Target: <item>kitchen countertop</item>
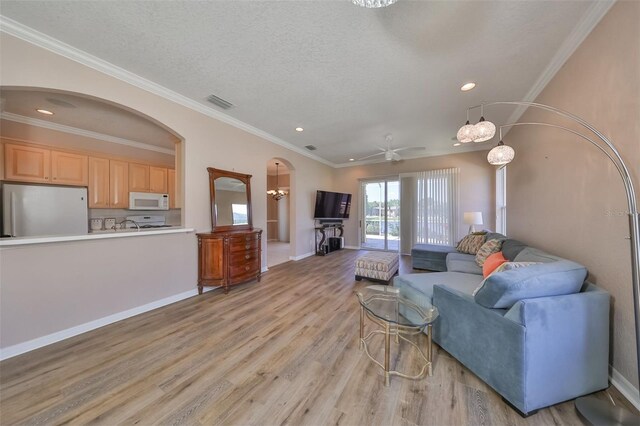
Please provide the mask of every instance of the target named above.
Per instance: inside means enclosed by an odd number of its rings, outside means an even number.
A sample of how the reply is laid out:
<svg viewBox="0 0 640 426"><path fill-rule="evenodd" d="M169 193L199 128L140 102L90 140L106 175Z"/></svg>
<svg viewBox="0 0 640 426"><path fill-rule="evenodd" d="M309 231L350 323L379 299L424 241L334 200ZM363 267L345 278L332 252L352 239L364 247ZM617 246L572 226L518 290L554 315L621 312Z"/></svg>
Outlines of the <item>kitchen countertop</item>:
<svg viewBox="0 0 640 426"><path fill-rule="evenodd" d="M135 229L124 229L112 231L100 231L87 234L78 235L60 236L27 237L23 237L0 239L0 247L5 247L47 243L103 239L129 237L139 237L155 235L183 233L196 232L193 228L171 227L167 228L160 228L142 229L139 231Z"/></svg>

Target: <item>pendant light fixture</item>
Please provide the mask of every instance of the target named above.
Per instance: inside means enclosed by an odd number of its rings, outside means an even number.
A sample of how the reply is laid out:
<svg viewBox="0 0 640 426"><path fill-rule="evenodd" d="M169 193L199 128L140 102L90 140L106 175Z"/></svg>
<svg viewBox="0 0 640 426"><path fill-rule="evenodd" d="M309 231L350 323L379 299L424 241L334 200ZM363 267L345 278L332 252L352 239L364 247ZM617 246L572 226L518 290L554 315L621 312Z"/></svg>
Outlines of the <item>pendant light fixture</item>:
<svg viewBox="0 0 640 426"><path fill-rule="evenodd" d="M467 120L465 124L458 130L457 135L457 140L462 143L466 143L473 142L476 136L476 127L470 124L469 117L469 111L467 108Z"/></svg>
<svg viewBox="0 0 640 426"><path fill-rule="evenodd" d="M396 3L397 0L352 0L353 4L363 7L368 8L377 8L386 7L395 3Z"/></svg>
<svg viewBox="0 0 640 426"><path fill-rule="evenodd" d="M495 136L496 131L496 127L491 121L486 121L483 115L483 105L481 105L481 117L478 123L474 125L475 135L474 142L482 142L487 141L491 139Z"/></svg>
<svg viewBox="0 0 640 426"><path fill-rule="evenodd" d="M513 160L515 156L515 152L513 148L504 144L502 140L502 125L500 128L499 141L498 145L491 149L487 155L487 159L490 164L498 166L505 165L509 163Z"/></svg>
<svg viewBox="0 0 640 426"><path fill-rule="evenodd" d="M275 200L278 201L288 194L288 192L283 190L279 188L279 162L276 162L276 189L274 190L268 190L267 193L269 195Z"/></svg>

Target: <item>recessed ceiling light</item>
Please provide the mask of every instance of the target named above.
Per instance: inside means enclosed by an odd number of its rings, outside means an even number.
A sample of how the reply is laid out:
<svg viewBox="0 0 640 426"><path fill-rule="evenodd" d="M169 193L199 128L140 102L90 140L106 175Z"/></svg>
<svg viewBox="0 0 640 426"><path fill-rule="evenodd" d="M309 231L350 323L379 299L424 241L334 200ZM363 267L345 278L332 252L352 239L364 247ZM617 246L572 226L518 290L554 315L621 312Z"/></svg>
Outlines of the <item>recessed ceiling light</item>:
<svg viewBox="0 0 640 426"><path fill-rule="evenodd" d="M468 91L474 88L475 88L476 84L472 82L470 82L465 84L459 89L462 91Z"/></svg>
<svg viewBox="0 0 640 426"><path fill-rule="evenodd" d="M452 145L455 147L459 146L462 144L460 143L456 143Z"/></svg>
<svg viewBox="0 0 640 426"><path fill-rule="evenodd" d="M44 109L36 109L36 111L42 114L49 115L54 115L54 113L48 110Z"/></svg>
<svg viewBox="0 0 640 426"><path fill-rule="evenodd" d="M295 130L298 132L303 132L304 129L301 127L297 127Z"/></svg>
<svg viewBox="0 0 640 426"><path fill-rule="evenodd" d="M354 158L350 158L349 161L355 161L355 159Z"/></svg>

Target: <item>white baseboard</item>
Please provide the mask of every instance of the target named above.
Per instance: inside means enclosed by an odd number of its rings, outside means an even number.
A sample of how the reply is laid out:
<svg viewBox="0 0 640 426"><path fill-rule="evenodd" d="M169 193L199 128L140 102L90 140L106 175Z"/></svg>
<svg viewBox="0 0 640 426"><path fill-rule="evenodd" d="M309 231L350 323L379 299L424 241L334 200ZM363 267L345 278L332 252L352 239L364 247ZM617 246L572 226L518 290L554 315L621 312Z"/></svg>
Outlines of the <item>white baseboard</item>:
<svg viewBox="0 0 640 426"><path fill-rule="evenodd" d="M359 250L360 250L360 247L358 246L345 246L344 249Z"/></svg>
<svg viewBox="0 0 640 426"><path fill-rule="evenodd" d="M268 267L264 266L266 267L262 267L261 269L261 273L264 273L268 271L269 270Z"/></svg>
<svg viewBox="0 0 640 426"><path fill-rule="evenodd" d="M618 389L622 395L636 407L636 409L640 410L640 398L637 389L624 377L616 370L610 366L610 381L612 385Z"/></svg>
<svg viewBox="0 0 640 426"><path fill-rule="evenodd" d="M290 256L289 259L295 261L301 260L308 257L315 255L315 252L310 252L297 256Z"/></svg>
<svg viewBox="0 0 640 426"><path fill-rule="evenodd" d="M116 322L161 307L189 298L198 294L197 288L158 300L153 302L111 315L76 326L47 335L0 349L0 360L4 360L81 334ZM218 287L205 287L204 291L211 291Z"/></svg>

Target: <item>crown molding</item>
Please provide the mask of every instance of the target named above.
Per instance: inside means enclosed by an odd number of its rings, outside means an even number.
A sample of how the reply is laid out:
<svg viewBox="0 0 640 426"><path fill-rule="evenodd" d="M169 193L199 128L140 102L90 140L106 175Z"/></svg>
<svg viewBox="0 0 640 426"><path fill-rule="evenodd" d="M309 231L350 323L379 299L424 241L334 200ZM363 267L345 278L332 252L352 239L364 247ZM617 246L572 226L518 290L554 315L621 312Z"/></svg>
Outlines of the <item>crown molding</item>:
<svg viewBox="0 0 640 426"><path fill-rule="evenodd" d="M153 151L174 156L176 155L175 150L161 147L141 142L134 141L87 130L34 118L24 116L7 112L1 112L0 118L11 121L47 129L99 140L145 150Z"/></svg>
<svg viewBox="0 0 640 426"><path fill-rule="evenodd" d="M547 66L527 93L521 100L525 102L533 102L561 68L606 14L617 0L598 0L593 3L584 14L578 23L560 46L560 47ZM517 106L506 122L511 123L517 122L528 107L524 106Z"/></svg>
<svg viewBox="0 0 640 426"><path fill-rule="evenodd" d="M297 153L329 166L335 167L334 163L317 156L284 140L235 118L216 110L154 82L65 43L0 14L0 31L57 54L134 86L164 98L195 111L240 129Z"/></svg>

